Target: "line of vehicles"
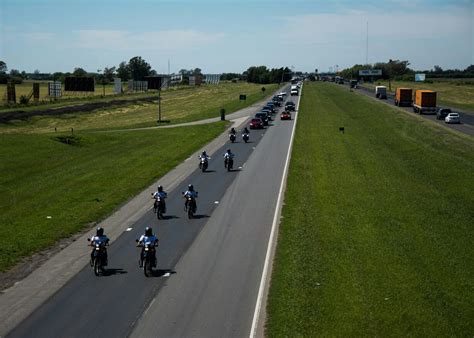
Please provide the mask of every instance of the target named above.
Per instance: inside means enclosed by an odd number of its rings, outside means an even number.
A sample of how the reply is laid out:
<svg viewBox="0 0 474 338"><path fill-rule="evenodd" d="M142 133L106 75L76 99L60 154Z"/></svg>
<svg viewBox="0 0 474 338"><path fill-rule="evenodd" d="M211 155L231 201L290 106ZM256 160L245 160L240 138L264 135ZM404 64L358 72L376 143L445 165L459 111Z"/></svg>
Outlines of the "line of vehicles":
<svg viewBox="0 0 474 338"><path fill-rule="evenodd" d="M250 129L262 129L266 126L268 126L270 121L272 121L274 117L278 112L280 107L283 107L284 109L280 114L280 120L292 120L292 114L295 110L295 103L291 100L284 102L288 92L281 92L276 95L258 112L255 115L250 121L249 125Z"/></svg>
<svg viewBox="0 0 474 338"><path fill-rule="evenodd" d="M280 116L282 120L291 120L291 113L297 110L294 101L285 101L287 94L286 92L281 92L272 98L250 121L249 126L252 129L264 128L283 105L284 103L284 110ZM157 267L156 252L156 248L158 244L158 239L152 232L151 227L146 227L145 232L140 238L136 240L137 246L141 248L139 263L139 267L143 270L146 277L153 275L153 268ZM90 265L97 277L106 273L105 268L108 264L107 246L109 245L109 239L104 234L104 228L98 227L95 236L87 239L92 248L90 260ZM166 212L166 202L167 194L159 184L156 192L152 193L153 202L153 211L156 215L158 220L163 219ZM196 198L198 197L198 192L194 190L194 186L190 184L187 191L182 193L185 203L184 210L187 214L189 219L194 218L197 208ZM224 155L224 167L229 171L233 170L234 159L234 155L229 148ZM211 157L207 155L205 150L199 156L199 169L205 172L208 168ZM233 127L228 134L230 143L236 142L237 132ZM249 132L246 126L242 131L242 139L246 144L249 140Z"/></svg>

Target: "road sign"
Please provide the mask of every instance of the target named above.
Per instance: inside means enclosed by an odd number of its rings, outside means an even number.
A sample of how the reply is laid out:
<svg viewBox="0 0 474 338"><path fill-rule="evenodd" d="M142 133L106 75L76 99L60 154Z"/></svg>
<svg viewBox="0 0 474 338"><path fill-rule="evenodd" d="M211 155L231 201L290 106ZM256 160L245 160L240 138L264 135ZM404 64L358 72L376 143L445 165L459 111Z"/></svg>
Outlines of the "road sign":
<svg viewBox="0 0 474 338"><path fill-rule="evenodd" d="M381 76L382 74L382 70L380 69L369 69L367 70L359 70L359 76Z"/></svg>

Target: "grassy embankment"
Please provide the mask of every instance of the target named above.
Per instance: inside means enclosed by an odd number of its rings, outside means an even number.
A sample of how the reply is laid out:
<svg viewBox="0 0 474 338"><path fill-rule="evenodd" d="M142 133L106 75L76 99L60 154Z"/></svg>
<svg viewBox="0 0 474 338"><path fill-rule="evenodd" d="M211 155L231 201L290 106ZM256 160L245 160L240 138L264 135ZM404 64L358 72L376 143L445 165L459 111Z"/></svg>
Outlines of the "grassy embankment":
<svg viewBox="0 0 474 338"><path fill-rule="evenodd" d="M277 89L277 85L264 85L268 89L263 93L260 85L245 83L221 83L220 85L191 88L184 90L167 90L162 92L162 120L168 120L172 124L199 120L207 118L220 116L220 109L224 108L227 114L236 111L259 101L272 94ZM99 109L89 113L78 113L64 114L60 116L48 116L34 117L25 122L18 120L0 126L0 132L51 132L56 128L60 130L69 130L73 128L77 130L90 130L131 128L156 126L158 115L158 105L156 101L149 103L136 103L111 109ZM240 93L247 94L247 101L239 101Z"/></svg>
<svg viewBox="0 0 474 338"><path fill-rule="evenodd" d="M304 89L292 157L269 298L266 332L267 336L343 336L416 336L471 336L474 331L474 257L473 253L474 195L474 140L415 116L409 115L337 86L322 83L306 85ZM341 126L345 126L345 135L338 132Z"/></svg>
<svg viewBox="0 0 474 338"><path fill-rule="evenodd" d="M392 92L395 92L397 87L403 87L415 89L425 89L432 90L437 92L438 104L440 106L447 106L474 112L474 80L464 79L459 79L457 80L433 80L433 83L401 81L391 81ZM376 84L365 83L364 86L374 88L377 83L389 87L388 81L376 81Z"/></svg>
<svg viewBox="0 0 474 338"><path fill-rule="evenodd" d="M184 160L192 153L224 131L227 123L221 122L205 125L120 133L108 133L109 128L152 124L156 116L156 107L132 106L61 117L36 117L27 121L0 126L0 187L0 271L6 271L21 258L46 248L60 240L103 219L126 200L135 195ZM236 110L269 94L260 92L261 86L242 84L228 84L220 86L205 86L191 90L171 91L163 97L164 117L183 120L195 120L213 115L217 117L216 107L226 106L228 111ZM73 144L64 144L57 139L66 136L65 132L49 133L56 125L59 131L74 126ZM79 130L88 128L103 129L104 133L86 133ZM243 91L248 94L246 103L238 102L238 96ZM193 139L192 143L182 140Z"/></svg>

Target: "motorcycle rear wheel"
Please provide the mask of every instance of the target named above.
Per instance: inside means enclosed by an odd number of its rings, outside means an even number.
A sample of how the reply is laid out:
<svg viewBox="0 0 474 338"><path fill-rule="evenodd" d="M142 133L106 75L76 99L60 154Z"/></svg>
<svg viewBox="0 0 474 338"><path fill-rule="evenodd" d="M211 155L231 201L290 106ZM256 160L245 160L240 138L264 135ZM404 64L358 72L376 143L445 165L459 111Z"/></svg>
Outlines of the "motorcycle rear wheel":
<svg viewBox="0 0 474 338"><path fill-rule="evenodd" d="M151 261L148 259L146 259L144 263L144 274L146 277L150 277L152 273Z"/></svg>

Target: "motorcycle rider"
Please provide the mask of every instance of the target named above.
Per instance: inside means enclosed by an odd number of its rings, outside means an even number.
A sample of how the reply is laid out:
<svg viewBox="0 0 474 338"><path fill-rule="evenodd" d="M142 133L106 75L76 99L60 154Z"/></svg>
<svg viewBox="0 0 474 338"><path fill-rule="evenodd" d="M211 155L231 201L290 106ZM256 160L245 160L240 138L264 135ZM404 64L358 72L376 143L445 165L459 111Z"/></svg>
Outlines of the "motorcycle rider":
<svg viewBox="0 0 474 338"><path fill-rule="evenodd" d="M225 162L225 167L227 168L228 163L232 160L233 160L234 156L235 156L231 151L231 149L227 149L226 153L223 155Z"/></svg>
<svg viewBox="0 0 474 338"><path fill-rule="evenodd" d="M232 127L229 133L229 137L232 142L236 140L236 131L234 127Z"/></svg>
<svg viewBox="0 0 474 338"><path fill-rule="evenodd" d="M143 267L143 260L144 256L145 244L151 243L153 245L157 245L158 241L158 238L153 234L152 229L151 227L146 227L145 229L145 233L140 237L137 243L137 247L142 247L142 248L140 256L139 268ZM154 255L153 266L156 267L156 252L155 250Z"/></svg>
<svg viewBox="0 0 474 338"><path fill-rule="evenodd" d="M210 158L211 157L207 155L206 151L204 151L199 155L199 159L201 159L199 160L203 159L207 162ZM201 161L200 161L199 166L200 169L201 167Z"/></svg>
<svg viewBox="0 0 474 338"><path fill-rule="evenodd" d="M188 186L188 190L182 194L186 201L185 202L186 211L187 210L188 204L188 197L191 197L194 201L198 196L198 192L194 190L194 188L192 184L189 184Z"/></svg>
<svg viewBox="0 0 474 338"><path fill-rule="evenodd" d="M242 134L249 134L250 133L247 127L244 127L243 131L242 129Z"/></svg>
<svg viewBox="0 0 474 338"><path fill-rule="evenodd" d="M92 266L94 250L95 245L99 243L103 243L104 244L103 249L104 257L105 263L104 261L104 266L108 266L108 258L106 246L107 246L109 242L109 238L105 235L104 234L104 230L101 226L96 229L96 235L91 237L90 239L90 243L89 245L93 247L91 254L90 265Z"/></svg>
<svg viewBox="0 0 474 338"><path fill-rule="evenodd" d="M167 192L164 191L162 186L160 184L157 189L158 190L153 193L152 194L152 198L156 200L157 200L158 196L163 204L163 213L166 213L166 204L165 200L167 197Z"/></svg>

